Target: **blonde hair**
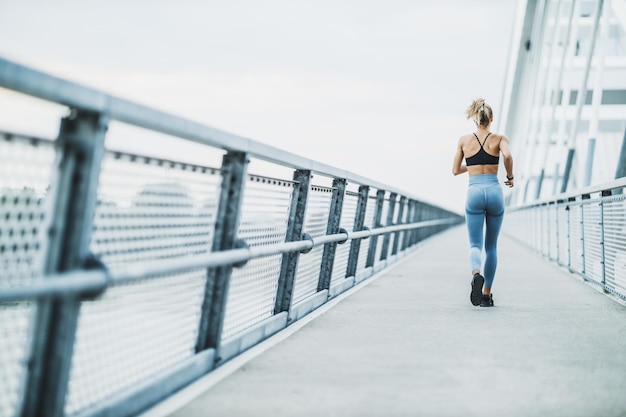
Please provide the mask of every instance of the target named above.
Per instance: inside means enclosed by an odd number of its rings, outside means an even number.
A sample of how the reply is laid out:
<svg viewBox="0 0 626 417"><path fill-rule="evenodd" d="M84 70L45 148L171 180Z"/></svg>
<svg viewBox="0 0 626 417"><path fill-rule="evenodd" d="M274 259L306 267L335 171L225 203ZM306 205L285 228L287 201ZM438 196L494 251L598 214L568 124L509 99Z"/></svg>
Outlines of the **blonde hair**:
<svg viewBox="0 0 626 417"><path fill-rule="evenodd" d="M476 98L472 103L466 110L466 115L468 120L473 119L476 124L483 126L488 126L493 116L492 108L487 104L483 98Z"/></svg>

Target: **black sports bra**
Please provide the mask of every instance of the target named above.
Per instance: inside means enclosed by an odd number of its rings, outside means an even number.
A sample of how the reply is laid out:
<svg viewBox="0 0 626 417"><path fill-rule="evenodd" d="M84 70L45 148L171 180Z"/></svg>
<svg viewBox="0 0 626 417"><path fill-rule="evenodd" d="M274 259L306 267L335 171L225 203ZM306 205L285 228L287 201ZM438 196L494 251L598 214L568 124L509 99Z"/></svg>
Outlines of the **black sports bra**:
<svg viewBox="0 0 626 417"><path fill-rule="evenodd" d="M470 157L466 157L466 166L479 165L499 165L499 156L495 156L490 154L485 151L483 147L487 139L491 133L488 134L482 144L476 134L474 134L480 146L480 149L477 153Z"/></svg>

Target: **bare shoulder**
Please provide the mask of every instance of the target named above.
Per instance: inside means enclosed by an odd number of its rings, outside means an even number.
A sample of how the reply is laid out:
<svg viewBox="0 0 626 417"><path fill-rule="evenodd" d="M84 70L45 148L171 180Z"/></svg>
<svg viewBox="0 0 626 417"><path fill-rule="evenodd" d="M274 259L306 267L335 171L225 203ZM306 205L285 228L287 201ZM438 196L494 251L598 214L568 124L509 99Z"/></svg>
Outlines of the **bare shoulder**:
<svg viewBox="0 0 626 417"><path fill-rule="evenodd" d="M467 142L472 136L472 134L468 134L461 136L458 141L459 145L463 145L463 144L467 143Z"/></svg>

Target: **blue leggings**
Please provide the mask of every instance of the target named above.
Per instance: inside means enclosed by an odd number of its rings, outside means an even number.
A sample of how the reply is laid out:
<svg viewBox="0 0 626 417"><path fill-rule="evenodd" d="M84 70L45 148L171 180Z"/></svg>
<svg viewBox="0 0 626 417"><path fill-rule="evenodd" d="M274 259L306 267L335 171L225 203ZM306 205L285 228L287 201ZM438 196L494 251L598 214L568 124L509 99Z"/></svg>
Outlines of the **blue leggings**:
<svg viewBox="0 0 626 417"><path fill-rule="evenodd" d="M482 270L483 232L484 236L485 261L483 274L485 279L485 286L491 288L494 279L497 263L497 242L503 221L504 209L504 201L502 189L495 174L470 175L465 211L470 244L469 257L471 270Z"/></svg>

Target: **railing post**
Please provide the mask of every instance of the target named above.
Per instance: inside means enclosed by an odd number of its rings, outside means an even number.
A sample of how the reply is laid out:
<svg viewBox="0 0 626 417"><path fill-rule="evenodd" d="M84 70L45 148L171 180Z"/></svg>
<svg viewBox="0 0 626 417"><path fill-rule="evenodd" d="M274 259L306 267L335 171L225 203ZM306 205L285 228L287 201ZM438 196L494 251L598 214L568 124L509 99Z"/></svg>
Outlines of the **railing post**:
<svg viewBox="0 0 626 417"><path fill-rule="evenodd" d="M424 204L417 201L416 200L415 205L414 222L418 222L424 220L425 211L424 210ZM414 229L412 234L413 234L412 238L411 245L415 245L420 242L421 238L421 233L423 229Z"/></svg>
<svg viewBox="0 0 626 417"><path fill-rule="evenodd" d="M415 221L417 222L426 220L425 216L427 215L424 204L420 202L416 202L416 212ZM423 239L422 235L424 230L423 228L418 228L420 229L415 229L414 234L414 240L413 244L417 244Z"/></svg>
<svg viewBox="0 0 626 417"><path fill-rule="evenodd" d="M612 195L612 190L603 190L601 194L600 207L600 214L601 224L600 222L601 239L600 243L601 247L601 282L603 290L606 291L606 266L605 243L605 236L604 213L604 198Z"/></svg>
<svg viewBox="0 0 626 417"><path fill-rule="evenodd" d="M560 241L559 212L559 206L562 202L562 200L557 200L555 204L555 214L556 218L555 220L556 226L555 224L556 230L556 260L557 264L561 264L560 257L560 247L561 243Z"/></svg>
<svg viewBox="0 0 626 417"><path fill-rule="evenodd" d="M46 255L45 274L84 268L89 255L89 248L101 161L104 153L104 140L107 127L107 118L101 114L73 109L69 116L62 119L58 141L62 151L57 181L51 183L51 191L56 192L49 235L49 247ZM63 417L80 308L80 298L69 295L55 299L41 300L38 305L22 413L22 417Z"/></svg>
<svg viewBox="0 0 626 417"><path fill-rule="evenodd" d="M248 164L248 154L243 152L229 152L223 156L222 165L222 183L216 217L216 223L212 248L212 252L225 251L235 248L239 223ZM229 283L233 267L230 265L214 268L209 268L207 272L207 279L196 347L196 352L211 348L218 350L220 342L228 293ZM221 359L216 354L216 362Z"/></svg>
<svg viewBox="0 0 626 417"><path fill-rule="evenodd" d="M585 252L584 219L584 201L590 198L590 194L584 194L581 196L580 211L580 218L581 236L581 240L582 274L585 279L586 271L586 259Z"/></svg>
<svg viewBox="0 0 626 417"><path fill-rule="evenodd" d="M327 226L327 235L339 233L340 228L341 216L347 180L336 178L333 181L333 194L329 210L329 214ZM331 280L335 254L336 250L337 242L332 242L324 245L320 274L318 284L318 291L329 289Z"/></svg>
<svg viewBox="0 0 626 417"><path fill-rule="evenodd" d="M386 222L386 226L393 226L393 221L395 209L396 204L397 194L392 192L389 197L389 205L388 209ZM391 233L385 233L383 238L383 242L381 250L381 255L380 260L382 261L387 259L389 252L389 246L391 238Z"/></svg>
<svg viewBox="0 0 626 417"><path fill-rule="evenodd" d="M406 204L406 197L401 195L399 203L399 207L396 224L402 224L403 220L404 208ZM397 255L399 241L402 235L402 231L397 231L399 232L395 232L395 236L392 248L392 255Z"/></svg>
<svg viewBox="0 0 626 417"><path fill-rule="evenodd" d="M412 230L406 230L403 235L402 242L401 250L403 251L407 249L409 247L410 239L410 238L412 234ZM407 204L406 202L407 208L407 219L406 223L410 223L412 220L413 215L414 211L414 200L408 199Z"/></svg>
<svg viewBox="0 0 626 417"><path fill-rule="evenodd" d="M567 212L567 225L568 235L567 233L568 255L567 265L569 271L572 272L572 266L571 262L572 254L571 229L572 231L571 216L571 212L570 207L571 203L575 201L575 197L568 197L568 204L566 208Z"/></svg>
<svg viewBox="0 0 626 417"><path fill-rule="evenodd" d="M365 217L369 195L369 186L361 185L358 192L359 194L356 212L354 222L353 231L359 231L363 230ZM361 238L351 240L351 244L347 266L346 277L356 276L356 274L361 243Z"/></svg>
<svg viewBox="0 0 626 417"><path fill-rule="evenodd" d="M384 201L385 194L385 190L378 190L376 196L376 202L374 214L372 227L375 228L381 227L381 220ZM375 235L370 237L370 243L368 249L368 253L366 263L366 268L374 266L378 240L379 235Z"/></svg>
<svg viewBox="0 0 626 417"><path fill-rule="evenodd" d="M296 241L301 240L304 224L308 197L310 188L311 174L311 170L295 170L293 177L294 181L298 183L292 198L292 205L290 211L287 236L286 241ZM290 307L295 283L295 277L300 253L298 251L287 253L283 255L274 312L276 314L284 311L288 311Z"/></svg>

